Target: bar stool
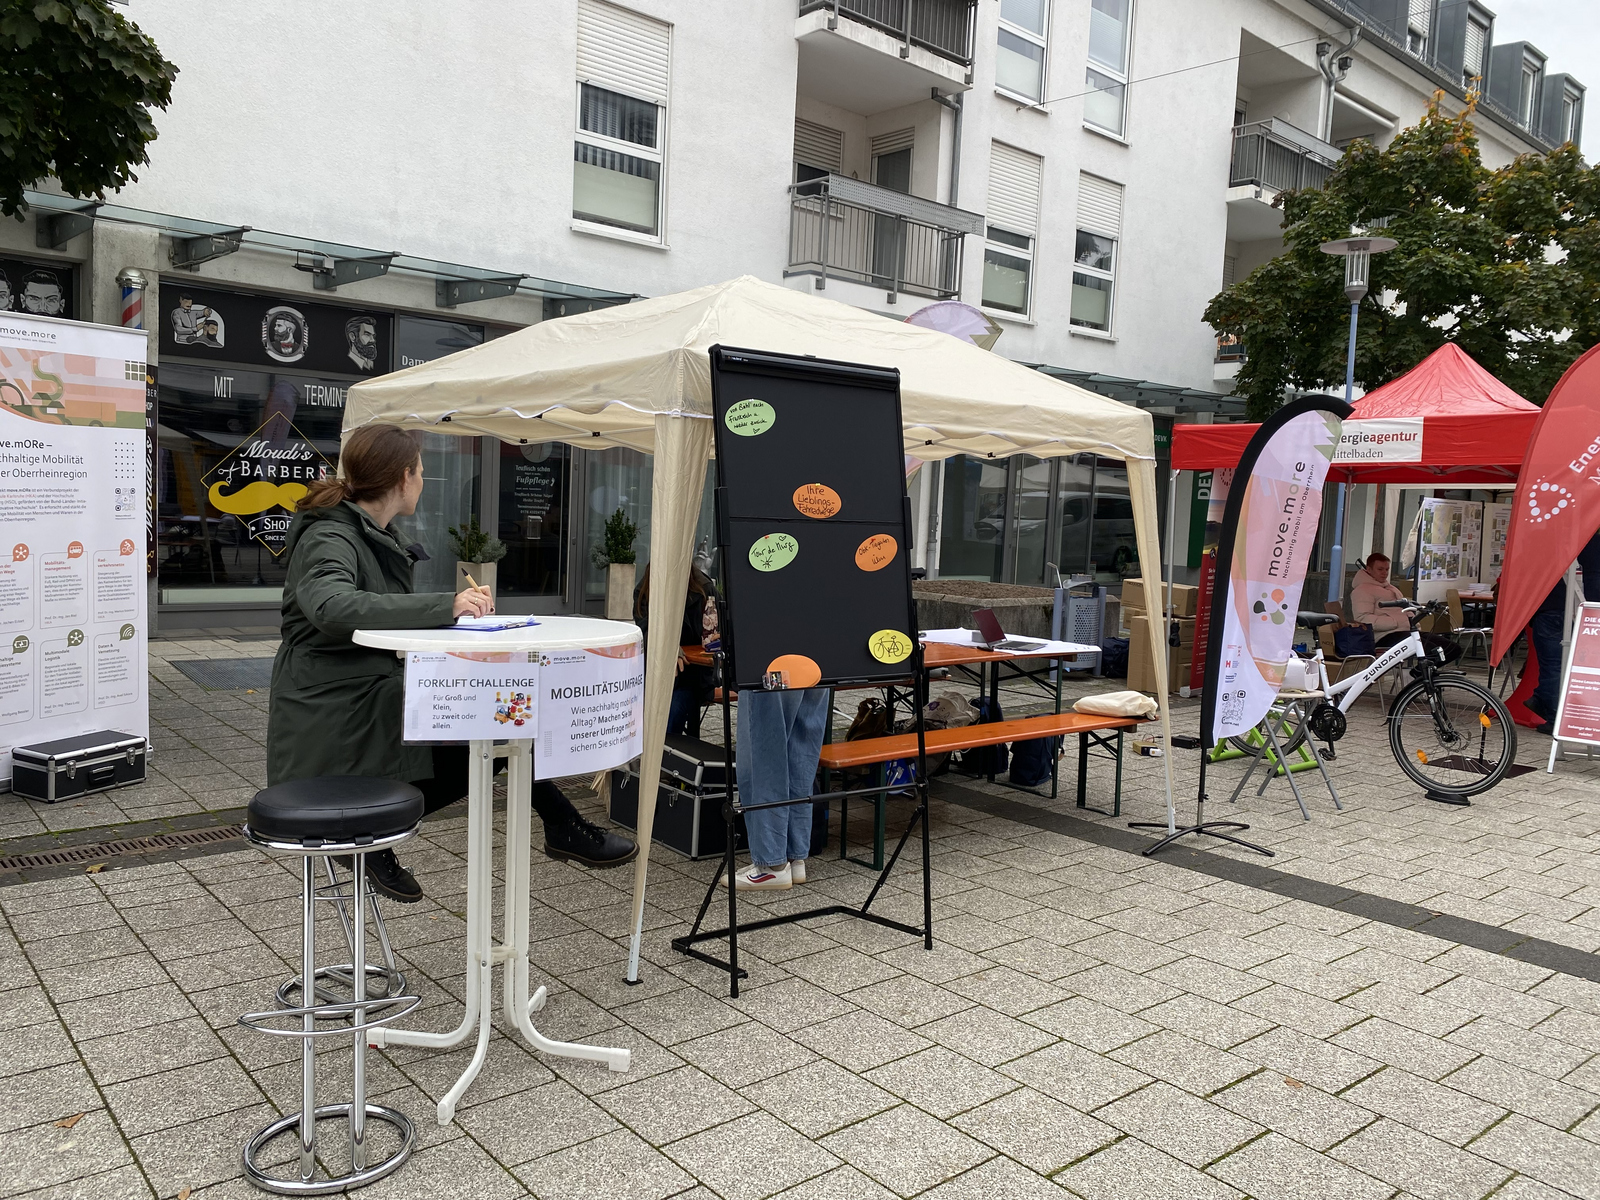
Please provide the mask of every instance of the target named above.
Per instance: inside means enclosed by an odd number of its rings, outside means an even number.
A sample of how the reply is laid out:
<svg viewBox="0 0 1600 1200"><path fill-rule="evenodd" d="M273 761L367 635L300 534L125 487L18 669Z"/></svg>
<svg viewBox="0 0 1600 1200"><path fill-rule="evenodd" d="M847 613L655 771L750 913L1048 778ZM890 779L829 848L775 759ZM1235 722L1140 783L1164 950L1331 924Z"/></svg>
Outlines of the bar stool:
<svg viewBox="0 0 1600 1200"><path fill-rule="evenodd" d="M319 966L316 970L314 996L323 1002L334 1003L356 998L353 983L355 934L351 921L350 906L355 903L353 861L340 864L353 873L343 880L335 873L333 856L322 859L326 882L317 888L317 899L334 905L352 961ZM398 968L376 894L368 881L363 890L361 902L371 917L382 957L380 964L367 963L365 969L369 998L383 998L404 993L407 978ZM279 985L275 993L281 1008L296 1008L301 1002L292 997L300 991L301 976L296 974ZM374 990L374 983L383 984L382 991Z"/></svg>
<svg viewBox="0 0 1600 1200"><path fill-rule="evenodd" d="M315 909L320 896L315 873L315 860L347 855L352 861L353 927L346 922L352 961L346 965L352 1000L309 1004L325 989L316 981L300 1005L240 1016L238 1023L264 1033L302 1039L302 1108L262 1128L246 1144L242 1154L245 1177L262 1190L288 1195L320 1195L362 1186L393 1173L410 1157L416 1134L411 1121L399 1111L367 1102L365 1072L368 1031L406 1016L420 1004L419 996L390 993L381 998L367 998L366 929L366 854L398 845L415 834L423 812L423 795L414 787L394 780L349 776L296 780L264 789L250 801L243 838L271 854L302 857L302 971L278 993L305 980L327 980L329 969L316 966ZM353 1038L353 1086L351 1102L317 1105L315 1090L316 1041L329 1035ZM350 1169L346 1174L317 1176L316 1122L336 1118L347 1119L350 1129ZM267 1144L293 1128L299 1131L299 1173L293 1179L271 1174L260 1164ZM378 1163L368 1165L367 1119L387 1123L399 1136L400 1146ZM339 1022L336 1028L317 1028L318 1021ZM275 1023L297 1019L298 1027L284 1027Z"/></svg>

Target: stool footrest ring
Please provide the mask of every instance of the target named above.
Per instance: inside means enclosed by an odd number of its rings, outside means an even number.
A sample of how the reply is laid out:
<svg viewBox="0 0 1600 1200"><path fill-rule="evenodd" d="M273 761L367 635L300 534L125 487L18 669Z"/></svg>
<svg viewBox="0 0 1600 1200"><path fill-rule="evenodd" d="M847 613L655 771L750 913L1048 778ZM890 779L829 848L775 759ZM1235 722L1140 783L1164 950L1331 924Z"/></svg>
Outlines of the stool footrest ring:
<svg viewBox="0 0 1600 1200"><path fill-rule="evenodd" d="M238 1018L238 1024L265 1034L305 1039L333 1036L346 1036L359 1031L381 1027L410 1014L421 1004L421 998L413 994L392 997L282 1009L246 1014ZM358 1024L342 1024L336 1028L315 1030L277 1028L267 1022L289 1019L301 1019L310 1014L315 1020L334 1020L353 1015L359 1009L391 1009L397 1010Z"/></svg>
<svg viewBox="0 0 1600 1200"><path fill-rule="evenodd" d="M254 1161L268 1143L278 1136L299 1129L301 1114L297 1112L274 1121L257 1132L246 1144L241 1155L245 1177L257 1187L277 1194L303 1196L330 1194L367 1185L394 1173L410 1156L416 1140L415 1128L409 1118L394 1109L369 1103L364 1106L367 1118L384 1122L396 1130L401 1140L400 1147L380 1162L342 1176L308 1180L269 1175ZM332 1118L350 1118L354 1104L346 1102L319 1106L313 1111L316 1122Z"/></svg>
<svg viewBox="0 0 1600 1200"><path fill-rule="evenodd" d="M343 963L317 967L315 974L314 994L325 1003L347 1003L335 995L332 988L327 986L328 980L342 986L347 993L353 993L353 964ZM367 1002L369 1007L378 1001L389 999L390 972L382 965L367 964L365 972L371 988L373 981L383 981L384 994L370 993ZM289 994L300 989L301 979L298 974L285 980L276 990L275 996L285 1009L296 1007ZM404 992L406 981L403 973L396 971L394 995L398 996Z"/></svg>

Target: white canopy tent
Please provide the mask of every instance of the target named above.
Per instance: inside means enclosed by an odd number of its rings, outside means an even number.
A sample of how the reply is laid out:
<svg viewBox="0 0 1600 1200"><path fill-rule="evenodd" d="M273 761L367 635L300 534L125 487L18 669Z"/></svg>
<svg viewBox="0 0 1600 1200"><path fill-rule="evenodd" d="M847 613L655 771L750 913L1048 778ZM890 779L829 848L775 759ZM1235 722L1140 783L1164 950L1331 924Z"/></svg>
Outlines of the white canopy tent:
<svg viewBox="0 0 1600 1200"><path fill-rule="evenodd" d="M653 613L648 640L635 890L628 978L636 979L655 802L695 530L712 443L709 348L717 345L898 368L906 453L928 461L963 455L998 459L1021 453L1051 458L1087 452L1122 460L1127 467L1140 562L1153 566L1159 562L1153 429L1149 414L1050 377L948 335L746 276L717 285L542 323L429 363L355 385L348 394L344 431L375 422L463 436L488 435L513 443L559 441L588 450L624 446L654 455L651 545ZM1163 645L1153 646L1164 742L1170 733ZM1147 611L1162 612L1158 573L1143 571ZM1172 822L1171 757L1164 757L1169 827Z"/></svg>

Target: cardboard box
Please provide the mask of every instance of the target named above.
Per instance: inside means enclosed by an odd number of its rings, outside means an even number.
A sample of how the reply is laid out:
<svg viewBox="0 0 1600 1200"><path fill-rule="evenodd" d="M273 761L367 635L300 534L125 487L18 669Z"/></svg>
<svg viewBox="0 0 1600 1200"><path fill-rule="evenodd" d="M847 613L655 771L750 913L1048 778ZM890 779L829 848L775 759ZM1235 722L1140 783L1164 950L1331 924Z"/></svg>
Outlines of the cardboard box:
<svg viewBox="0 0 1600 1200"><path fill-rule="evenodd" d="M1196 615L1198 602L1198 586L1175 584L1171 588L1171 607L1173 614L1181 618L1191 618ZM1123 581L1122 604L1126 607L1131 606L1143 610L1145 603L1142 578L1128 578ZM1163 604L1167 599L1168 589L1164 584L1160 590Z"/></svg>
<svg viewBox="0 0 1600 1200"><path fill-rule="evenodd" d="M1128 687L1132 690L1155 693L1156 686L1153 653L1148 637L1148 620L1140 615L1131 621L1128 675ZM1189 643L1178 647L1166 647L1169 691L1174 692L1187 685L1192 657L1192 620L1190 624Z"/></svg>

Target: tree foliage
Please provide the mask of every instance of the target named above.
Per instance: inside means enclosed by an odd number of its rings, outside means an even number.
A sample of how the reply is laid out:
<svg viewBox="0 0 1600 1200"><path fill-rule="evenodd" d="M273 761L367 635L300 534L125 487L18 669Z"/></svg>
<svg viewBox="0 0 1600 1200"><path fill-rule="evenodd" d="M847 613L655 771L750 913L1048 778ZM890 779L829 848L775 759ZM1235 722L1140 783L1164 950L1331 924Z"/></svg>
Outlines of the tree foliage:
<svg viewBox="0 0 1600 1200"><path fill-rule="evenodd" d="M1424 118L1382 150L1363 140L1354 142L1322 188L1283 195L1285 252L1212 298L1203 319L1217 330L1240 338L1246 355L1235 385L1258 420L1277 408L1289 389L1319 390L1344 383L1350 305L1343 294L1343 259L1320 252L1319 245L1384 217L1399 247L1371 259L1371 291L1360 307L1355 380L1368 391L1404 373L1447 340L1457 344L1509 387L1540 404L1568 365L1600 338L1600 176L1570 143L1547 156L1527 154L1495 172L1482 164L1469 108L1457 117L1443 113L1437 94Z"/></svg>
<svg viewBox="0 0 1600 1200"><path fill-rule="evenodd" d="M158 134L148 109L167 107L177 69L139 28L112 9L108 0L0 0L0 124L0 212L13 217L27 210L23 192L52 174L69 195L99 198L137 178L132 169L148 162L147 146Z"/></svg>

